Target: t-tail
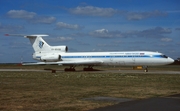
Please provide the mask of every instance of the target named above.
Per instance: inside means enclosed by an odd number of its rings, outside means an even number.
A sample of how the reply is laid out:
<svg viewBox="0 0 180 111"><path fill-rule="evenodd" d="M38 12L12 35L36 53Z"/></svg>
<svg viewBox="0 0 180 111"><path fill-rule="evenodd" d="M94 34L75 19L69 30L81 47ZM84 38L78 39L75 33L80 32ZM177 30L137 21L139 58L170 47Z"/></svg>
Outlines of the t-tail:
<svg viewBox="0 0 180 111"><path fill-rule="evenodd" d="M29 38L30 41L35 52L44 52L51 51L51 46L46 43L42 38L42 37L47 36L49 35L28 35L30 36L25 36L23 37Z"/></svg>
<svg viewBox="0 0 180 111"><path fill-rule="evenodd" d="M41 52L39 53L48 52L66 52L68 51L68 47L66 46L51 46L41 37L49 36L47 35L25 35L11 34L6 34L6 36L24 36L24 37L29 39L35 52Z"/></svg>

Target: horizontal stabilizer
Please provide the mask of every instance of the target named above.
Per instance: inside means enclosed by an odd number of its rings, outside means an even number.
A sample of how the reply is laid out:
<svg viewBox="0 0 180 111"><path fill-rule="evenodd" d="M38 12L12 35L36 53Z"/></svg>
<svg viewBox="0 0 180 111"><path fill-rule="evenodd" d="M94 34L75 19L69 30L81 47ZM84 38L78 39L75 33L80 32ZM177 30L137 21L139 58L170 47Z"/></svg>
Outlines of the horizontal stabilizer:
<svg viewBox="0 0 180 111"><path fill-rule="evenodd" d="M30 35L18 34L5 34L5 36L21 36L26 38L37 37L41 37L48 36L50 35L42 34L38 34Z"/></svg>
<svg viewBox="0 0 180 111"><path fill-rule="evenodd" d="M34 37L39 37L50 36L48 35L27 35L23 37L29 38Z"/></svg>

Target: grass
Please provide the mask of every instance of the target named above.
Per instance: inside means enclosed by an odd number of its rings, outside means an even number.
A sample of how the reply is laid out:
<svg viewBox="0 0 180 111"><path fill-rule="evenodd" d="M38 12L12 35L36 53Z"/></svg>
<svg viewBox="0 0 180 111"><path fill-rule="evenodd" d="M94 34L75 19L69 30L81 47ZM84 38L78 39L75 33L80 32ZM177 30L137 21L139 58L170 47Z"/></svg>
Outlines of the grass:
<svg viewBox="0 0 180 111"><path fill-rule="evenodd" d="M7 111L25 111L23 110L32 111L76 111L87 110L105 106L114 104L116 103L111 102L89 101L85 101L84 98L97 97L101 96L112 97L127 98L140 99L154 97L158 97L176 94L180 94L180 75L170 74L136 74L114 73L101 73L97 71L96 73L87 72L83 72L58 72L55 74L48 72L0 72L0 110ZM45 67L40 66L35 68L40 69ZM21 67L24 68L32 68L32 67ZM115 69L113 66L109 69ZM160 70L163 70L163 67L160 67ZM164 68L165 71L168 68ZM7 68L7 66L2 66L5 67Z"/></svg>

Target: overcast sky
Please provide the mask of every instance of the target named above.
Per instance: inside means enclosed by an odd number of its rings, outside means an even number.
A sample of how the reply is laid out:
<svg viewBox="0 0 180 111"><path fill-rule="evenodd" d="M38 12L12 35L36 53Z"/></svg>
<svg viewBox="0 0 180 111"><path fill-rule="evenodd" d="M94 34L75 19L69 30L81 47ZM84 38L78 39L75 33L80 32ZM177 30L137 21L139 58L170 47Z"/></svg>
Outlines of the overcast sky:
<svg viewBox="0 0 180 111"><path fill-rule="evenodd" d="M96 51L157 51L165 54L176 60L180 55L180 0L0 0L0 63L28 62L34 61L32 58L32 53L34 52L28 39L21 37L16 37L4 36L4 34L28 34L26 35L35 34L47 34L50 36L43 38L51 45L67 45L69 49L69 52Z"/></svg>

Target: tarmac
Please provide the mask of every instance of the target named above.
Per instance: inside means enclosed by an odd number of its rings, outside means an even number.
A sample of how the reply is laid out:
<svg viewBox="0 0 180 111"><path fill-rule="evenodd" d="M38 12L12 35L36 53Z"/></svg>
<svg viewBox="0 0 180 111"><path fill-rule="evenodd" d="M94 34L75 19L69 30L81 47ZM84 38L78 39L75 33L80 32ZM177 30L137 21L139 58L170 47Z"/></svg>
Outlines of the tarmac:
<svg viewBox="0 0 180 111"><path fill-rule="evenodd" d="M98 73L96 72L101 73L108 73L106 72L113 73L123 73L127 74L129 73L134 74L132 73L137 74L135 73L142 74L180 74L180 71L175 71L167 70L169 71L165 70L167 71L159 70L149 70L149 72L145 72L142 70L101 70L103 71L99 70L97 71L87 71L93 73ZM49 72L53 71L51 69L45 70L38 69L40 70L36 69L12 69L6 68L8 69L0 69L0 73L2 71L8 71L12 72L17 71L25 71L40 72ZM64 72L64 70L56 70L56 72ZM83 72L82 70L78 70L75 72Z"/></svg>
<svg viewBox="0 0 180 111"><path fill-rule="evenodd" d="M6 72L12 72L16 71L20 72L23 71L27 71L38 72L47 71L45 70L30 69L18 69L20 68L16 69L12 69L8 68L6 69L0 69L0 71L6 71L4 72L8 71Z"/></svg>
<svg viewBox="0 0 180 111"><path fill-rule="evenodd" d="M175 94L177 95L173 95L166 97L158 97L146 99L139 100L125 101L119 103L115 105L104 107L96 109L90 110L88 111L180 111L180 94Z"/></svg>

